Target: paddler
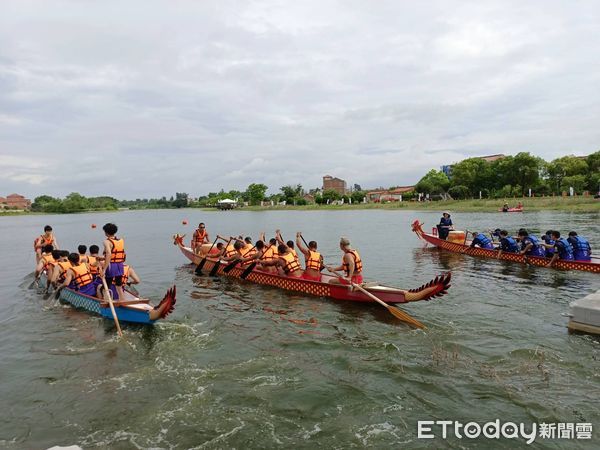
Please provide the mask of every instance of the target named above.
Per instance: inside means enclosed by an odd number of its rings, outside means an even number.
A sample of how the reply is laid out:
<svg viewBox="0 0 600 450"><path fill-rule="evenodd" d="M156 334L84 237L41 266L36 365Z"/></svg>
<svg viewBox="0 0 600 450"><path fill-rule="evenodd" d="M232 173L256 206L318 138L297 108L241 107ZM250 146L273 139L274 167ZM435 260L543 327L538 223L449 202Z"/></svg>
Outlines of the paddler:
<svg viewBox="0 0 600 450"><path fill-rule="evenodd" d="M44 226L44 234L41 235L34 240L34 250L36 254L36 264L41 257L42 248L46 245L52 245L55 250L59 249L58 244L54 235L52 227L49 225Z"/></svg>
<svg viewBox="0 0 600 450"><path fill-rule="evenodd" d="M280 230L276 230L276 238L278 243L281 244L285 245L289 248L295 259L298 264L299 264L299 259L296 251L294 247L294 243L291 239L286 242L284 241L282 236L280 232Z"/></svg>
<svg viewBox="0 0 600 450"><path fill-rule="evenodd" d="M521 243L521 248L519 252L520 254L530 256L545 257L546 255L545 246L535 236L529 235L526 229L520 229L518 233L519 239Z"/></svg>
<svg viewBox="0 0 600 450"><path fill-rule="evenodd" d="M66 271L65 278L63 282L58 286L59 290L67 286L72 289L77 290L79 293L90 296L95 297L97 293L96 290L96 283L94 283L94 278L86 264L80 262L80 257L78 253L72 253L68 255L68 260L71 265Z"/></svg>
<svg viewBox="0 0 600 450"><path fill-rule="evenodd" d="M52 245L49 244L44 246L41 250L40 259L36 266L35 273L35 280L38 281L43 271L45 271L48 275L48 279L50 276L51 270L54 266L56 262L52 254L54 249Z"/></svg>
<svg viewBox="0 0 600 450"><path fill-rule="evenodd" d="M323 258L321 254L317 250L318 245L316 241L312 241L308 242L308 248L304 247L301 241L302 237L302 233L298 232L296 234L296 244L298 248L305 256L305 263L304 278L308 280L317 281L321 281L321 271L324 267Z"/></svg>
<svg viewBox="0 0 600 450"><path fill-rule="evenodd" d="M80 263L84 263L87 264L89 260L87 254L87 246L85 245L79 245L78 248L78 250L80 258Z"/></svg>
<svg viewBox="0 0 600 450"><path fill-rule="evenodd" d="M99 275L102 262L103 258L98 256L99 251L99 247L96 245L91 245L89 248L90 255L88 257L88 266L95 279Z"/></svg>
<svg viewBox="0 0 600 450"><path fill-rule="evenodd" d="M486 249L494 249L494 247L491 239L489 238L484 234L480 232L471 232L472 236L473 234L473 239L470 245L470 247L478 247Z"/></svg>
<svg viewBox="0 0 600 450"><path fill-rule="evenodd" d="M497 248L499 249L498 258L500 258L502 252L513 253L518 253L519 251L518 245L515 239L511 236L509 236L507 230L501 230L499 234L500 236L500 246Z"/></svg>
<svg viewBox="0 0 600 450"><path fill-rule="evenodd" d="M554 264L557 259L566 260L574 260L574 254L572 245L565 238L561 238L559 231L553 229L551 236L554 241L554 254L548 264L550 267Z"/></svg>
<svg viewBox="0 0 600 450"><path fill-rule="evenodd" d="M450 230L454 229L452 221L450 217L450 213L446 210L443 214L439 224L437 226L438 231L438 235L440 239L447 239Z"/></svg>
<svg viewBox="0 0 600 450"><path fill-rule="evenodd" d="M591 261L591 253L592 255L591 247L588 241L584 238L578 235L575 231L571 231L568 235L567 241L572 245L574 254L574 259L581 261Z"/></svg>
<svg viewBox="0 0 600 450"><path fill-rule="evenodd" d="M58 259L55 256L56 264L52 273L51 282L55 288L59 284L63 282L66 276L66 271L70 268L71 264L68 259L69 252L66 250L58 250L57 253Z"/></svg>
<svg viewBox="0 0 600 450"><path fill-rule="evenodd" d="M351 283L360 284L363 282L362 271L363 267L361 258L357 250L351 248L349 239L343 236L340 240L339 247L343 253L342 258L342 263L340 266L333 268L327 265L327 269L332 272L342 270L345 272L345 276L343 280L336 278L332 278L329 282L333 284L347 284Z"/></svg>
<svg viewBox="0 0 600 450"><path fill-rule="evenodd" d="M541 238L543 242L544 240L546 251L546 257L550 257L550 258L554 255L555 251L554 246L555 242L552 238L552 230L547 230L545 234Z"/></svg>
<svg viewBox="0 0 600 450"><path fill-rule="evenodd" d="M279 244L278 249L278 256L274 259L266 261L260 261L257 265L258 270L264 270L268 268L275 268L280 275L295 278L302 278L304 273L296 258L289 247L285 244Z"/></svg>
<svg viewBox="0 0 600 450"><path fill-rule="evenodd" d="M105 262L100 275L105 277L107 285L110 288L113 283L116 287L117 294L117 300L123 299L123 284L122 280L124 271L123 266L126 259L124 240L116 237L118 227L112 223L108 223L103 226L103 230L107 239L103 242Z"/></svg>
<svg viewBox="0 0 600 450"><path fill-rule="evenodd" d="M192 250L197 254L200 254L203 244L211 243L210 242L209 236L205 228L205 223L199 223L198 228L194 232L192 236L191 245Z"/></svg>

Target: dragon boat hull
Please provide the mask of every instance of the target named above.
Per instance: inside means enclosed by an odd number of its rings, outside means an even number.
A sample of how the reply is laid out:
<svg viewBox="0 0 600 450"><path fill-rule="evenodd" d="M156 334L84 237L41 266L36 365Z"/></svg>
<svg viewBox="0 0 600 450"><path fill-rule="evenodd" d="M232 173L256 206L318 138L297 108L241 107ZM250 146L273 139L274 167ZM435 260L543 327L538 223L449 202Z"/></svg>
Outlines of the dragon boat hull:
<svg viewBox="0 0 600 450"><path fill-rule="evenodd" d="M172 311L176 302L176 293L175 286L168 290L160 304L155 307L149 303L149 300L137 297L128 291L124 292L124 300L113 301L115 311L120 322L125 322L152 325L159 319L163 318ZM65 287L60 291L59 300L69 304L76 308L81 309L94 313L112 321L114 320L109 305L107 301L83 294L75 290ZM152 320L151 316L157 316L153 312L163 304L163 302L168 302L165 314Z"/></svg>
<svg viewBox="0 0 600 450"><path fill-rule="evenodd" d="M315 281L299 278L287 277L254 269L244 280L258 284L276 287L287 290L322 297L326 297L338 300L361 302L375 302L364 293L349 286L328 283L328 281L337 277L322 274L322 281ZM380 285L367 284L363 285L366 290L386 303L397 304L429 299L445 295L450 286L451 274L447 273L439 276L417 289L406 290ZM226 274L223 270L228 263L206 260L203 270L207 274L214 268L215 264L219 264L216 274L240 279L245 267L235 267ZM185 246L176 239L176 243L184 255L194 264L198 265L202 258L194 253L190 248Z"/></svg>
<svg viewBox="0 0 600 450"><path fill-rule="evenodd" d="M477 247L470 247L470 242L461 243L451 242L440 238L433 234L425 233L422 228L422 224L417 220L412 223L412 230L419 238L427 243L450 252L459 253L471 256L493 259L497 259L535 266L542 267L548 267L550 258L531 256L527 256L515 253L502 252L498 259L499 250L484 249ZM551 268L566 270L575 270L596 273L600 273L600 262L576 261L578 260L570 261L557 259Z"/></svg>

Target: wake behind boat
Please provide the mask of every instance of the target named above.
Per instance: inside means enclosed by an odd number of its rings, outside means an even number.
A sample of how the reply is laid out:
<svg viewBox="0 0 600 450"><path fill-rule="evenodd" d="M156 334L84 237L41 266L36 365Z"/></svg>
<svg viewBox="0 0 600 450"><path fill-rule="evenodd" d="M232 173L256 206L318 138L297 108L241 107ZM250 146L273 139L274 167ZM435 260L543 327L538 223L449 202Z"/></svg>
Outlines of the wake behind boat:
<svg viewBox="0 0 600 450"><path fill-rule="evenodd" d="M445 240L440 238L437 234L437 229L433 228L431 233L425 233L420 222L416 219L412 225L412 230L419 238L427 243L448 251L473 256L491 259L497 259L542 267L549 267L550 258L534 256L528 256L517 253L503 252L499 255L498 250L470 246L471 242L466 240L466 236L464 232L455 232L465 238L457 240L453 239ZM551 267L557 269L587 271L587 272L600 273L600 259L594 258L590 261L565 260L557 259Z"/></svg>

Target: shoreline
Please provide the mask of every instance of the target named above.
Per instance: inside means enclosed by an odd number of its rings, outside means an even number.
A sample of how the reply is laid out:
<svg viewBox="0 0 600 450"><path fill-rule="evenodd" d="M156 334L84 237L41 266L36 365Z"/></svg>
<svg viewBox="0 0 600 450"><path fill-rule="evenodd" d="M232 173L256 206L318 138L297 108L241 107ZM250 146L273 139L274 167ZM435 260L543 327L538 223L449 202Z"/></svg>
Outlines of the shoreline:
<svg viewBox="0 0 600 450"><path fill-rule="evenodd" d="M412 201L383 203L369 203L334 205L319 205L315 204L298 206L289 205L283 206L250 206L221 211L212 207L197 207L179 208L183 211L196 210L206 212L270 211L326 211L378 209L385 210L430 211L438 211L449 210L453 212L480 212L497 213L504 203L508 203L513 208L519 201L523 204L524 212L557 211L588 213L600 212L600 199L595 199L591 197L539 197L541 198L497 199L437 201L425 202L416 202ZM9 216L94 213L108 212L108 210L90 210L70 213L51 213L24 211L0 211L0 217ZM110 210L110 212L131 211L174 210L178 208L134 208L128 209Z"/></svg>

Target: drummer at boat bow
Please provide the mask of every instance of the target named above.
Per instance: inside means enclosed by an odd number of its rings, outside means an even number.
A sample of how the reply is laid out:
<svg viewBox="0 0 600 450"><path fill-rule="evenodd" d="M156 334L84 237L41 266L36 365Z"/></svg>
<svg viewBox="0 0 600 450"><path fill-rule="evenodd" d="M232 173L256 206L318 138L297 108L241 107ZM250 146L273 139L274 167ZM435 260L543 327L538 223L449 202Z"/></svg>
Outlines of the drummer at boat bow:
<svg viewBox="0 0 600 450"><path fill-rule="evenodd" d="M342 263L340 266L333 268L327 265L327 269L332 272L342 270L345 272L345 283L340 279L336 278L332 278L329 282L333 284L347 284L351 283L360 284L363 282L362 271L363 267L361 258L357 250L351 248L349 238L341 237L339 246L343 253L342 259Z"/></svg>
<svg viewBox="0 0 600 450"><path fill-rule="evenodd" d="M199 254L203 244L211 243L210 242L209 236L205 228L205 223L199 223L198 228L194 232L192 237L191 246L193 252Z"/></svg>
<svg viewBox="0 0 600 450"><path fill-rule="evenodd" d="M104 248L105 264L100 275L106 277L106 282L109 288L114 281L118 295L119 300L123 298L123 284L122 280L124 272L123 266L126 259L124 240L116 237L118 227L112 223L108 223L102 226L107 239L104 242Z"/></svg>
<svg viewBox="0 0 600 450"><path fill-rule="evenodd" d="M298 248L305 256L305 263L304 278L308 280L317 281L321 281L321 270L325 267L323 261L323 257L317 250L318 245L316 241L312 241L308 242L308 248L304 247L301 242L302 236L301 232L296 232L296 244Z"/></svg>
<svg viewBox="0 0 600 450"><path fill-rule="evenodd" d="M444 212L439 224L437 226L438 231L438 235L440 238L445 240L448 237L449 231L454 229L452 221L450 217L450 212Z"/></svg>
<svg viewBox="0 0 600 450"><path fill-rule="evenodd" d="M486 249L493 249L494 247L492 242L490 238L489 238L484 234L480 232L471 232L473 236L473 239L470 245L470 247L475 247L475 246Z"/></svg>

